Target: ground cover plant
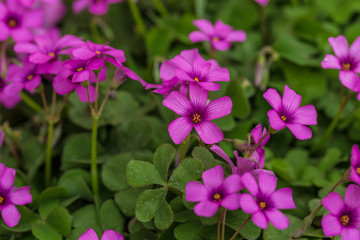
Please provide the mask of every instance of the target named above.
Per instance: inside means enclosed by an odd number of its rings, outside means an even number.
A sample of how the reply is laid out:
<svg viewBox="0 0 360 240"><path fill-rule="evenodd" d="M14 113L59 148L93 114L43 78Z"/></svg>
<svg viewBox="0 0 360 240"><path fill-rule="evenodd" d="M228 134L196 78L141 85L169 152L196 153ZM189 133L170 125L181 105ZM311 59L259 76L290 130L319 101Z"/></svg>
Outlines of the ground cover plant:
<svg viewBox="0 0 360 240"><path fill-rule="evenodd" d="M200 0L188 1L166 0L0 0L0 239L81 240L172 240L235 240L335 239L360 240L360 151L358 145L360 138L360 17L360 3L352 0L222 0L216 1Z"/></svg>

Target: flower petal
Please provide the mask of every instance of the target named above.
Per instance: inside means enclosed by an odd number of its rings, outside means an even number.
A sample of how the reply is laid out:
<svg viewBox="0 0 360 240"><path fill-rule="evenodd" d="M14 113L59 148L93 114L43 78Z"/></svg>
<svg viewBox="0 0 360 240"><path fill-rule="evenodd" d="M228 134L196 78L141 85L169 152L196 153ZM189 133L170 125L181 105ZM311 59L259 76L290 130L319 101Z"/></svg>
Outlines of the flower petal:
<svg viewBox="0 0 360 240"><path fill-rule="evenodd" d="M310 128L300 124L293 124L287 123L286 126L292 133L297 139L302 140L306 140L311 138L312 136L312 132Z"/></svg>
<svg viewBox="0 0 360 240"><path fill-rule="evenodd" d="M31 80L24 83L24 86L27 91L31 91L38 87L41 83L41 79L40 75L35 76L32 80Z"/></svg>
<svg viewBox="0 0 360 240"><path fill-rule="evenodd" d="M219 83L207 82L198 82L198 85L202 87L204 90L211 91L218 91L220 89L220 85Z"/></svg>
<svg viewBox="0 0 360 240"><path fill-rule="evenodd" d="M360 187L356 185L352 184L347 187L345 195L345 204L352 209L358 208L360 204Z"/></svg>
<svg viewBox="0 0 360 240"><path fill-rule="evenodd" d="M245 212L249 214L254 214L254 213L259 211L260 210L259 205L255 202L254 197L249 194L245 193L241 195L240 203L241 209Z"/></svg>
<svg viewBox="0 0 360 240"><path fill-rule="evenodd" d="M103 235L101 239L102 240L123 240L124 238L122 234L115 232L117 231L110 230L106 230Z"/></svg>
<svg viewBox="0 0 360 240"><path fill-rule="evenodd" d="M247 36L245 32L241 30L236 30L232 32L227 35L226 39L227 41L231 41L232 43L232 41L241 42L245 41L245 40Z"/></svg>
<svg viewBox="0 0 360 240"><path fill-rule="evenodd" d="M46 63L46 62L50 61L53 57L40 52L36 52L32 53L29 57L29 61L33 63L40 64Z"/></svg>
<svg viewBox="0 0 360 240"><path fill-rule="evenodd" d="M288 188L282 188L272 193L270 197L271 201L276 209L292 209L296 208L296 207L293 200L292 193L292 189Z"/></svg>
<svg viewBox="0 0 360 240"><path fill-rule="evenodd" d="M191 131L193 127L193 125L188 119L184 117L181 117L176 119L170 123L168 129L170 137L171 137L175 144L179 144L182 143L182 142Z"/></svg>
<svg viewBox="0 0 360 240"><path fill-rule="evenodd" d="M1 214L3 219L6 225L10 227L14 227L14 226L18 225L19 221L21 216L19 212L15 206L11 204L8 204L2 207Z"/></svg>
<svg viewBox="0 0 360 240"><path fill-rule="evenodd" d="M300 95L296 94L296 92L288 87L289 86L285 85L284 90L282 101L282 105L284 113L284 114L286 113L290 115L291 114L295 112L295 110L299 108L302 98Z"/></svg>
<svg viewBox="0 0 360 240"><path fill-rule="evenodd" d="M240 201L241 195L237 193L232 194L228 195L221 200L220 204L221 206L230 210L234 211L240 208Z"/></svg>
<svg viewBox="0 0 360 240"><path fill-rule="evenodd" d="M163 105L168 108L175 112L175 113L180 115L185 116L189 114L192 108L191 107L190 102L185 96L178 92L173 91L173 92L170 93L170 95L166 97L163 101Z"/></svg>
<svg viewBox="0 0 360 240"><path fill-rule="evenodd" d="M280 112L282 104L280 95L279 94L275 89L269 88L263 95L263 96L267 102L271 105L271 107L275 109L275 111Z"/></svg>
<svg viewBox="0 0 360 240"><path fill-rule="evenodd" d="M209 40L209 38L205 33L198 31L194 31L190 33L189 36L190 41L194 43L198 42L205 41Z"/></svg>
<svg viewBox="0 0 360 240"><path fill-rule="evenodd" d="M167 81L165 80L170 80L175 77L176 70L177 68L176 64L170 61L166 61L164 62L163 62L160 68L160 77L161 79Z"/></svg>
<svg viewBox="0 0 360 240"><path fill-rule="evenodd" d="M225 96L225 97L220 98L212 101L206 106L204 113L206 117L206 120L211 120L223 117L231 113L232 107L232 102L230 97Z"/></svg>
<svg viewBox="0 0 360 240"><path fill-rule="evenodd" d="M211 217L217 212L219 205L219 204L214 202L208 201L204 201L195 205L194 210L195 213L199 216L207 217Z"/></svg>
<svg viewBox="0 0 360 240"><path fill-rule="evenodd" d="M297 109L295 112L291 117L291 118L290 122L293 123L305 125L316 125L317 123L317 113L315 107L312 105L306 105Z"/></svg>
<svg viewBox="0 0 360 240"><path fill-rule="evenodd" d="M24 186L26 187L21 187L10 192L7 197L8 197L8 201L12 204L17 205L24 205L28 204L32 202L32 197L30 193L30 187L28 186Z"/></svg>
<svg viewBox="0 0 360 240"><path fill-rule="evenodd" d="M0 192L8 192L12 187L14 183L15 177L15 169L5 167L3 171L2 170L2 174L0 177Z"/></svg>
<svg viewBox="0 0 360 240"><path fill-rule="evenodd" d="M338 193L334 192L329 194L322 200L323 207L324 206L331 214L336 215L337 215L341 214L341 213L345 207L345 205L342 198Z"/></svg>
<svg viewBox="0 0 360 240"><path fill-rule="evenodd" d="M280 117L276 111L277 110L272 109L267 112L268 119L269 117L269 121L271 128L272 128L278 131L284 128L285 128L286 124L285 123Z"/></svg>
<svg viewBox="0 0 360 240"><path fill-rule="evenodd" d="M41 26L43 22L43 18L44 14L43 10L30 10L25 13L24 13L22 21L25 27L30 28L39 27Z"/></svg>
<svg viewBox="0 0 360 240"><path fill-rule="evenodd" d="M353 59L358 62L360 61L360 37L357 37L353 43L352 44L349 50L349 55L351 59Z"/></svg>
<svg viewBox="0 0 360 240"><path fill-rule="evenodd" d="M11 31L10 34L15 42L27 42L33 39L33 34L28 29L24 28L19 28Z"/></svg>
<svg viewBox="0 0 360 240"><path fill-rule="evenodd" d="M328 237L335 236L340 234L342 229L342 226L339 220L339 218L331 214L327 214L329 215L324 216L321 223L322 223L322 228L325 236Z"/></svg>
<svg viewBox="0 0 360 240"><path fill-rule="evenodd" d="M207 77L207 81L211 82L226 81L230 81L230 74L228 69L224 68L217 67L216 69L212 70L210 69L206 76Z"/></svg>
<svg viewBox="0 0 360 240"><path fill-rule="evenodd" d="M1 28L0 35L0 41L4 41L9 37L10 33L10 31L6 25L1 21L0 22L0 30Z"/></svg>
<svg viewBox="0 0 360 240"><path fill-rule="evenodd" d="M209 199L209 192L205 186L201 183L194 181L190 181L186 186L185 190L186 196L186 201L192 202L196 202L205 201Z"/></svg>
<svg viewBox="0 0 360 240"><path fill-rule="evenodd" d="M359 77L358 77L357 73L352 71L340 70L339 74L339 78L341 82L343 85L351 90L356 91L358 90L360 83Z"/></svg>
<svg viewBox="0 0 360 240"><path fill-rule="evenodd" d="M79 237L79 240L99 240L99 239L95 231L93 231L95 230L91 228L89 229L83 234Z"/></svg>
<svg viewBox="0 0 360 240"><path fill-rule="evenodd" d="M353 166L357 166L355 165L359 164L360 160L360 155L359 146L355 144L354 143L351 153L351 165Z"/></svg>
<svg viewBox="0 0 360 240"><path fill-rule="evenodd" d="M264 211L266 216L275 227L275 228L280 229L284 229L288 227L290 222L288 218L281 212L279 210L272 208L274 209L267 209Z"/></svg>
<svg viewBox="0 0 360 240"><path fill-rule="evenodd" d="M258 184L253 175L249 173L245 173L242 177L242 183L251 194L255 197L257 197L259 193L259 188Z"/></svg>
<svg viewBox="0 0 360 240"><path fill-rule="evenodd" d="M194 19L193 24L197 27L203 32L208 35L213 35L214 31L214 28L210 21L209 21L205 19L198 19L200 20L195 20Z"/></svg>
<svg viewBox="0 0 360 240"><path fill-rule="evenodd" d="M211 43L214 48L214 49L222 51L228 50L230 48L231 44L230 42L226 41L219 41L221 40L217 41L211 40Z"/></svg>
<svg viewBox="0 0 360 240"><path fill-rule="evenodd" d="M75 84L75 90L78 96L80 101L84 102L88 102L89 100L87 91L85 87L84 87L80 84ZM88 86L90 98L90 102L94 102L95 101L95 97L96 91L94 86L90 85Z"/></svg>
<svg viewBox="0 0 360 240"><path fill-rule="evenodd" d="M223 181L222 188L226 194L236 193L236 192L240 191L243 187L241 180L241 177L238 175L230 175Z"/></svg>
<svg viewBox="0 0 360 240"><path fill-rule="evenodd" d="M337 38L331 37L328 40L330 44L333 49L334 52L337 57L343 59L341 58L346 58L348 54L348 48L349 46L347 41L345 37L343 36L338 36Z"/></svg>
<svg viewBox="0 0 360 240"><path fill-rule="evenodd" d="M95 56L96 56L96 53L92 51L90 51L87 47L83 46L85 47L82 47L75 49L72 53L73 56L79 59L86 60L90 59Z"/></svg>
<svg viewBox="0 0 360 240"><path fill-rule="evenodd" d="M32 53L38 50L38 48L35 44L29 43L16 43L14 47L14 51L17 53Z"/></svg>
<svg viewBox="0 0 360 240"><path fill-rule="evenodd" d="M258 211L252 215L252 217L253 223L262 229L266 229L268 225L268 220L265 215L262 211Z"/></svg>
<svg viewBox="0 0 360 240"><path fill-rule="evenodd" d="M277 184L277 178L275 177L262 172L260 172L259 175L259 187L262 193L266 195L270 195L271 194L275 191Z"/></svg>
<svg viewBox="0 0 360 240"><path fill-rule="evenodd" d="M355 240L360 239L360 230L354 227L345 227L347 228L343 228L341 232L341 239L344 240Z"/></svg>
<svg viewBox="0 0 360 240"><path fill-rule="evenodd" d="M210 150L214 152L228 162L231 167L233 175L235 172L236 174L236 168L233 162L232 161L224 151L217 145L212 145L210 149Z"/></svg>
<svg viewBox="0 0 360 240"><path fill-rule="evenodd" d="M199 123L194 125L196 131L203 142L207 144L214 144L219 142L223 140L223 134L222 132L213 122L209 121L203 121Z"/></svg>
<svg viewBox="0 0 360 240"><path fill-rule="evenodd" d="M339 60L336 56L329 54L327 54L324 59L321 63L322 68L327 69L340 69L342 68L341 64Z"/></svg>
<svg viewBox="0 0 360 240"><path fill-rule="evenodd" d="M213 190L217 190L223 183L223 168L220 166L215 166L215 167L205 171L202 175L202 179L203 179L205 185L209 191Z"/></svg>
<svg viewBox="0 0 360 240"><path fill-rule="evenodd" d="M205 108L207 103L208 97L208 92L197 84L195 83L190 83L189 88L189 95L191 104L195 109L200 110L206 109Z"/></svg>

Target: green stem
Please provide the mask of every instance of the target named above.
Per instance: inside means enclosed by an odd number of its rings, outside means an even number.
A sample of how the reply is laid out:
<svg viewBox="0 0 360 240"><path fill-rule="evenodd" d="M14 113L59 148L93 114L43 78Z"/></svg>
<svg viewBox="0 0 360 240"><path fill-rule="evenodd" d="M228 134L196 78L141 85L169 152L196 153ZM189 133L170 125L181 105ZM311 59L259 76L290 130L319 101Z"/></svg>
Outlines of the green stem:
<svg viewBox="0 0 360 240"><path fill-rule="evenodd" d="M153 3L158 12L164 17L165 16L168 14L167 10L161 0L153 0Z"/></svg>
<svg viewBox="0 0 360 240"><path fill-rule="evenodd" d="M243 227L250 221L251 217L250 215L237 230L231 238L230 240L234 240L236 237L240 232Z"/></svg>
<svg viewBox="0 0 360 240"><path fill-rule="evenodd" d="M23 92L21 92L20 95L22 99L22 101L32 109L37 112L42 112L43 108L38 104L34 101L27 95Z"/></svg>
<svg viewBox="0 0 360 240"><path fill-rule="evenodd" d="M91 20L90 24L90 28L91 36L94 42L95 41L97 43L101 43L103 42L101 37L99 33L98 26L98 19L97 21L98 16L93 16L93 18Z"/></svg>
<svg viewBox="0 0 360 240"><path fill-rule="evenodd" d="M222 207L219 212L219 216L217 230L217 240L220 240L221 234L221 225L223 214L224 213Z"/></svg>
<svg viewBox="0 0 360 240"><path fill-rule="evenodd" d="M91 148L91 170L92 188L95 200L99 195L98 177L97 166L97 140L98 124L99 116L97 115L93 115L92 135Z"/></svg>
<svg viewBox="0 0 360 240"><path fill-rule="evenodd" d="M140 35L144 35L146 32L146 27L142 18L139 10L137 5L135 4L133 0L127 0L128 3L132 14L135 22L136 22L138 30L140 34Z"/></svg>
<svg viewBox="0 0 360 240"><path fill-rule="evenodd" d="M46 186L50 186L51 180L52 159L52 142L54 127L54 122L52 121L48 121L48 131L46 148L46 152L45 169L45 180Z"/></svg>
<svg viewBox="0 0 360 240"><path fill-rule="evenodd" d="M225 240L225 229L226 215L226 209L224 209L223 217L222 222L222 235L221 239L224 240Z"/></svg>

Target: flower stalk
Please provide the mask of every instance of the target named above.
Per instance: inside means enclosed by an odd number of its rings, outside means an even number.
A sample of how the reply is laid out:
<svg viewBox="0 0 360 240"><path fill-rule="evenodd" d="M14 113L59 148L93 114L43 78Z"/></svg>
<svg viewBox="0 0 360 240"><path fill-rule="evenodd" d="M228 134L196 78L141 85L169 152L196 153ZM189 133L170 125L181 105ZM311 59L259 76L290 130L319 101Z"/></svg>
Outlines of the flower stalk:
<svg viewBox="0 0 360 240"><path fill-rule="evenodd" d="M127 0L131 12L135 22L136 22L138 33L143 36L146 32L146 27L144 22L142 18L139 10L137 5L135 4L133 0Z"/></svg>
<svg viewBox="0 0 360 240"><path fill-rule="evenodd" d="M46 186L50 186L51 182L52 161L52 143L54 127L55 122L51 120L48 120L48 125L46 149L45 169L45 180Z"/></svg>
<svg viewBox="0 0 360 240"><path fill-rule="evenodd" d="M236 237L240 232L245 225L250 221L251 217L251 214L243 223L237 230L234 234L230 239L230 240L234 240Z"/></svg>
<svg viewBox="0 0 360 240"><path fill-rule="evenodd" d="M93 118L92 132L91 151L91 172L92 186L93 192L95 199L98 195L99 196L98 176L97 165L97 140L98 124L99 116L97 115L93 115L92 120Z"/></svg>

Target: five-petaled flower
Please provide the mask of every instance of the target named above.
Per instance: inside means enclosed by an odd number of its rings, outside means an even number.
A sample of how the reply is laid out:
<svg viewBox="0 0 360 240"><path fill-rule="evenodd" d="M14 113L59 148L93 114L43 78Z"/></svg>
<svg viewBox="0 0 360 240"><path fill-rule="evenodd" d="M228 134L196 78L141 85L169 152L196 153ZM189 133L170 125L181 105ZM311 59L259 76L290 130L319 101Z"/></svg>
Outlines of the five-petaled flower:
<svg viewBox="0 0 360 240"><path fill-rule="evenodd" d="M177 114L182 116L170 123L168 130L171 137L175 144L180 144L192 130L194 128L204 143L209 144L220 142L223 138L223 133L211 120L223 117L231 113L232 106L232 102L230 98L226 96L215 100L207 104L208 96L208 92L195 83L189 85L189 93L190 101L182 94L178 92L173 92L163 101L163 105L172 110Z"/></svg>
<svg viewBox="0 0 360 240"><path fill-rule="evenodd" d="M269 220L277 229L286 229L289 225L289 219L281 212L277 209L291 209L295 208L292 196L292 190L289 188L283 188L275 191L277 184L277 178L262 171L258 175L258 183L252 174L246 172L242 177L242 183L251 194L242 194L240 201L240 205L243 211L252 215L252 219L255 225L263 229L267 228Z"/></svg>
<svg viewBox="0 0 360 240"><path fill-rule="evenodd" d="M340 69L339 78L342 84L348 88L354 91L358 91L360 81L357 73L360 73L360 36L355 40L349 50L349 44L344 36L339 36L335 38L333 36L328 39L330 44L334 51L335 55L327 54L324 59L321 63L322 67L326 69Z"/></svg>
<svg viewBox="0 0 360 240"><path fill-rule="evenodd" d="M331 213L324 216L322 220L322 225L323 231L326 237L336 236L340 234L343 240L355 240L360 239L360 230L358 229L360 226L360 187L356 185L352 184L347 187L345 195L345 203L339 193L333 192L327 195L322 201L322 203L326 209Z"/></svg>
<svg viewBox="0 0 360 240"><path fill-rule="evenodd" d="M225 24L220 20L217 20L214 26L211 23L211 22L205 19L193 20L193 24L198 27L201 31L195 31L190 33L189 37L192 42L210 41L211 47L217 50L224 51L230 48L232 42L241 42L245 41L246 37L246 33L241 30L233 30L232 26Z"/></svg>
<svg viewBox="0 0 360 240"><path fill-rule="evenodd" d="M286 85L285 86L282 100L279 94L275 89L269 89L262 95L266 100L274 109L269 110L267 114L268 115L271 128L276 130L280 130L286 127L292 132L297 139L301 140L310 139L312 135L311 129L304 125L317 125L317 113L313 105L306 105L299 108L302 98L302 97L296 93Z"/></svg>
<svg viewBox="0 0 360 240"><path fill-rule="evenodd" d="M192 202L200 202L194 206L194 211L198 216L209 217L213 216L217 211L220 206L221 206L230 210L237 210L239 207L239 201L241 196L239 192L242 188L240 176L236 175L232 175L224 179L223 173L223 169L220 165L206 171L202 175L202 177L204 184L194 181L190 181L187 185L185 190L186 194L186 200Z"/></svg>
<svg viewBox="0 0 360 240"><path fill-rule="evenodd" d="M122 235L122 234L115 232L117 231L110 230L106 230L103 234L101 238L101 240L123 240L124 238ZM99 239L94 229L90 228L83 234L79 237L79 240L99 240Z"/></svg>
<svg viewBox="0 0 360 240"><path fill-rule="evenodd" d="M17 225L19 221L21 216L15 205L24 205L28 204L32 202L32 197L30 193L30 187L28 186L17 188L13 186L15 178L15 169L7 168L4 164L0 163L0 211L3 219L6 225L10 227L13 227Z"/></svg>

